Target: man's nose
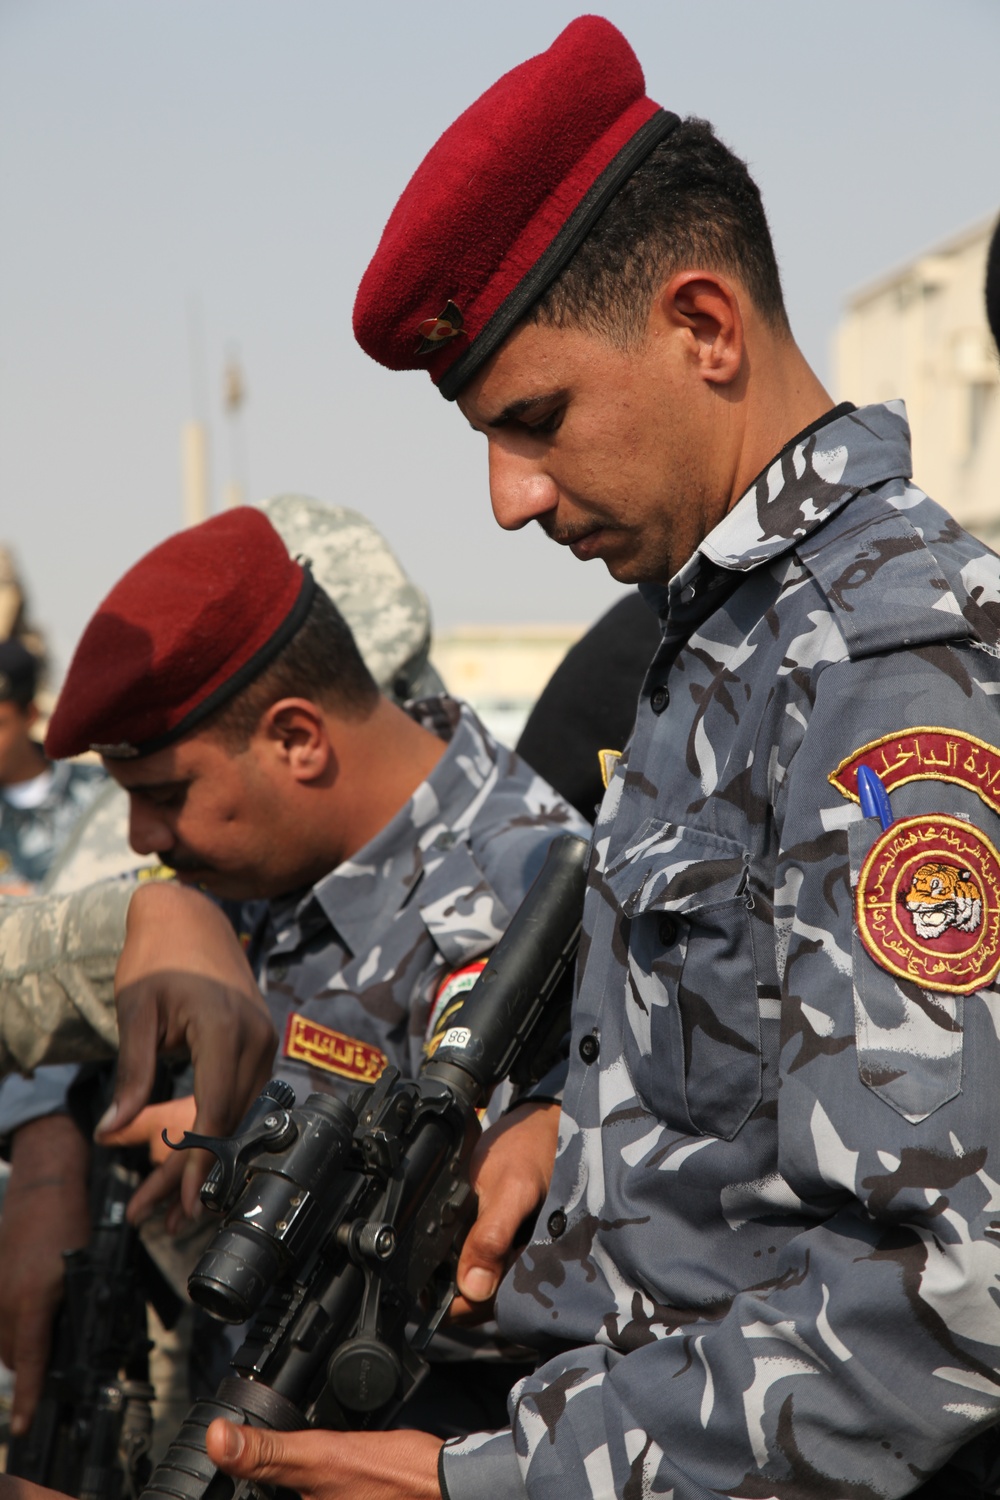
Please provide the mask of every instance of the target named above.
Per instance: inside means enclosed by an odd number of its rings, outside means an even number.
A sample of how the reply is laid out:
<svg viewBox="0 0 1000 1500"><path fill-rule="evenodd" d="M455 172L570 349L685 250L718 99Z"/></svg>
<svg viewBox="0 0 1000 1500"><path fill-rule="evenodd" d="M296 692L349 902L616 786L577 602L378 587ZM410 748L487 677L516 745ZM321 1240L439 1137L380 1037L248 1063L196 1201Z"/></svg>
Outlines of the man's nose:
<svg viewBox="0 0 1000 1500"><path fill-rule="evenodd" d="M139 855L162 854L170 850L174 841L170 828L157 809L134 798L130 798L129 841L132 850Z"/></svg>
<svg viewBox="0 0 1000 1500"><path fill-rule="evenodd" d="M540 466L537 460L491 442L489 454L489 479L492 508L498 524L505 530L515 530L555 509L558 502L558 490L553 480Z"/></svg>

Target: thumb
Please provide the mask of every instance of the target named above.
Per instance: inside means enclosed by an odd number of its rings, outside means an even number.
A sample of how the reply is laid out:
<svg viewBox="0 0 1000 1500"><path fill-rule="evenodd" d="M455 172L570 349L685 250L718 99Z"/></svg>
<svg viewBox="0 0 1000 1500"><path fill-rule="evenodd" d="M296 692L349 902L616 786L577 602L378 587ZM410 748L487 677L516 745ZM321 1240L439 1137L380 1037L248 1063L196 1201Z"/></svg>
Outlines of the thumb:
<svg viewBox="0 0 1000 1500"><path fill-rule="evenodd" d="M468 1232L461 1254L457 1271L458 1290L471 1303L483 1303L491 1300L506 1269L508 1258L524 1214L524 1207L511 1196L502 1194L490 1199L480 1198L478 1217Z"/></svg>
<svg viewBox="0 0 1000 1500"><path fill-rule="evenodd" d="M258 1477L259 1467L256 1439L260 1434L254 1429L240 1426L218 1417L208 1427L206 1437L206 1451L212 1462L225 1472L240 1477Z"/></svg>

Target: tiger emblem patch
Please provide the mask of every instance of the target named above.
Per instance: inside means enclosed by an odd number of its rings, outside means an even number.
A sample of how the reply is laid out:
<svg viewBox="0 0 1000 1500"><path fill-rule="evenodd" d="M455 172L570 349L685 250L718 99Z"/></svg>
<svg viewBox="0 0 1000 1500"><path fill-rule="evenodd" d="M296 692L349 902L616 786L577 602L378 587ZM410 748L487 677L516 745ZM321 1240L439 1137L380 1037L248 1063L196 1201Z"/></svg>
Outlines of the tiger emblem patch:
<svg viewBox="0 0 1000 1500"><path fill-rule="evenodd" d="M982 922L982 894L970 871L944 862L929 862L916 870L911 887L904 897L905 906L912 917L917 936L929 941L938 940L951 926L962 932L975 932Z"/></svg>
<svg viewBox="0 0 1000 1500"><path fill-rule="evenodd" d="M969 822L943 814L917 816L893 821L877 838L861 868L856 894L856 918L860 938L870 957L884 969L927 990L967 994L990 985L1000 970L1000 855L989 839Z"/></svg>

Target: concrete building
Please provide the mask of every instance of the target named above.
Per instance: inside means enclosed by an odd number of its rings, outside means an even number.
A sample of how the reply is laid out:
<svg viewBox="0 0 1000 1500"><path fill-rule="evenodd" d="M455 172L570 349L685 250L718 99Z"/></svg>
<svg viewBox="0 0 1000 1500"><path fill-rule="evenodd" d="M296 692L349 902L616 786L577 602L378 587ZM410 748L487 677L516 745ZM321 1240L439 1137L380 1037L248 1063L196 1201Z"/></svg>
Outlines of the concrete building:
<svg viewBox="0 0 1000 1500"><path fill-rule="evenodd" d="M469 625L435 632L432 650L434 664L452 693L471 704L498 740L513 747L539 694L560 661L586 628L583 624Z"/></svg>
<svg viewBox="0 0 1000 1500"><path fill-rule="evenodd" d="M913 436L914 474L919 485L948 508L965 527L995 547L1000 545L1000 363L985 316L984 287L987 249L995 220L990 220L966 230L856 293L849 302L835 338L834 387L838 398L864 403L898 397L905 399Z"/></svg>

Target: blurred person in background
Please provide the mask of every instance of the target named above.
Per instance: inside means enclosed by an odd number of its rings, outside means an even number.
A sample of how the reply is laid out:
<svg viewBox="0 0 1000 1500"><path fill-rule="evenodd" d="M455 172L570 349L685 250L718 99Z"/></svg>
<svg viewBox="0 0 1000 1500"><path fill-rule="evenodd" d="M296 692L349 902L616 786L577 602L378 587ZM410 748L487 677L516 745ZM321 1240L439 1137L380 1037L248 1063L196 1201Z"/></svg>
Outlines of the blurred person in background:
<svg viewBox="0 0 1000 1500"><path fill-rule="evenodd" d="M36 701L38 662L18 639L0 640L0 894L23 894L35 889L45 876L55 856L106 781L104 770L95 765L50 762L33 734L40 715Z"/></svg>

